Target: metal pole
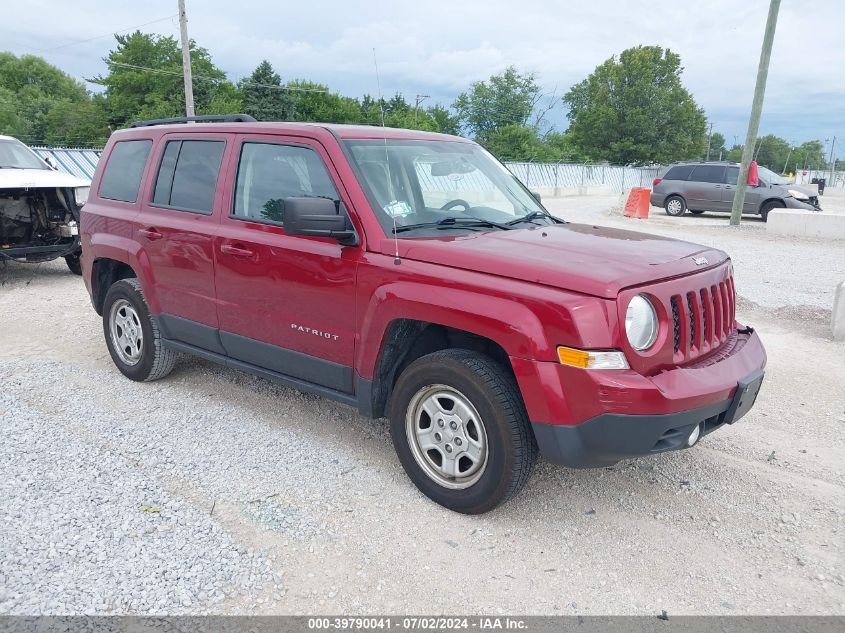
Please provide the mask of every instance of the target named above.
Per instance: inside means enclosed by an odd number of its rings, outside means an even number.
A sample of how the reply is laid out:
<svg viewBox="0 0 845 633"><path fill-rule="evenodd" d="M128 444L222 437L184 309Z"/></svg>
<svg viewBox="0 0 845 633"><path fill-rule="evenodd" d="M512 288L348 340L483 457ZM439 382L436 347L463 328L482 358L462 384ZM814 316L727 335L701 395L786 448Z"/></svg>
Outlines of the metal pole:
<svg viewBox="0 0 845 633"><path fill-rule="evenodd" d="M770 0L770 5L759 63L754 95L747 133L746 143L743 149L742 160L733 203L730 224L740 225L747 185L748 170L754 153L764 97L773 40L777 22L780 4L780 0Z"/></svg>
<svg viewBox="0 0 845 633"><path fill-rule="evenodd" d="M178 0L178 7L180 26L180 32L182 51L186 112L187 116L191 117L195 115L194 100L192 82L191 62L187 29L187 21L185 4L185 0Z"/></svg>
<svg viewBox="0 0 845 633"><path fill-rule="evenodd" d="M833 186L835 182L834 177L835 166L834 153L834 149L836 140L836 136L834 135L832 140L830 156L830 176L831 186Z"/></svg>
<svg viewBox="0 0 845 633"><path fill-rule="evenodd" d="M705 160L709 162L711 146L712 132L713 124L712 120L709 124L708 143L706 156Z"/></svg>
<svg viewBox="0 0 845 633"><path fill-rule="evenodd" d="M782 174L786 172L788 161L792 151L793 151L794 147L790 147L788 154L783 167Z"/></svg>

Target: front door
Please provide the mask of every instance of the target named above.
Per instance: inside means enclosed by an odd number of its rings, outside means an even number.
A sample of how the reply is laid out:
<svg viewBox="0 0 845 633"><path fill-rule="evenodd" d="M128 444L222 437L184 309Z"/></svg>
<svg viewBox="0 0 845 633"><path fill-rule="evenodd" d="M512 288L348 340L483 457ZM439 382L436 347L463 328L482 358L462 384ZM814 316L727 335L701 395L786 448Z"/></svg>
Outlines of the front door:
<svg viewBox="0 0 845 633"><path fill-rule="evenodd" d="M215 296L213 239L219 228L219 208L223 201L217 184L227 142L220 136L192 136L165 135L155 148L155 172L151 179L150 192L145 192L136 222L138 238L153 275L155 293L161 310L160 321L167 337L222 353L215 344L218 322Z"/></svg>
<svg viewBox="0 0 845 633"><path fill-rule="evenodd" d="M221 341L229 357L342 392L352 393L352 372L355 336L355 276L361 248L341 245L334 239L286 235L284 228L284 200L288 197L315 196L335 199L339 213L346 213L349 203L328 155L319 143L295 137L244 135L237 137L238 151L233 153L228 208L221 221L221 230L215 241L216 279Z"/></svg>
<svg viewBox="0 0 845 633"><path fill-rule="evenodd" d="M726 206L722 198L724 183L725 165L711 165L703 164L695 166L685 187L686 193L687 206L693 210L716 211L726 210Z"/></svg>
<svg viewBox="0 0 845 633"><path fill-rule="evenodd" d="M723 200L727 206L727 210L731 210L738 180L739 167L735 166L728 166L726 170L726 174L725 178L726 182L723 192ZM747 186L743 208L743 213L757 213L760 205L761 196L759 187Z"/></svg>

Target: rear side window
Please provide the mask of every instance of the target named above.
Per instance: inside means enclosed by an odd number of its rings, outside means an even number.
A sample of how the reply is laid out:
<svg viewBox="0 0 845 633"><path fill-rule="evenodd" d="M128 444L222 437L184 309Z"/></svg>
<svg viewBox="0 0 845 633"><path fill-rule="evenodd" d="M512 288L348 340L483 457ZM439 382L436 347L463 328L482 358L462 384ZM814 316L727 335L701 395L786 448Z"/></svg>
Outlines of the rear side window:
<svg viewBox="0 0 845 633"><path fill-rule="evenodd" d="M152 146L152 140L118 141L114 146L108 159L99 187L99 196L102 198L133 203L137 201L142 176L148 155Z"/></svg>
<svg viewBox="0 0 845 633"><path fill-rule="evenodd" d="M153 195L153 204L183 210L207 214L212 213L217 180L225 145L225 141L195 140L173 140L167 142L159 168Z"/></svg>
<svg viewBox="0 0 845 633"><path fill-rule="evenodd" d="M692 172L693 166L691 165L679 165L670 168L663 177L664 180L687 180Z"/></svg>
<svg viewBox="0 0 845 633"><path fill-rule="evenodd" d="M728 167L726 171L726 175L725 180L726 183L736 185L738 181L739 167Z"/></svg>
<svg viewBox="0 0 845 633"><path fill-rule="evenodd" d="M717 165L699 165L695 167L690 180L699 182L716 183L724 183L724 177L725 167Z"/></svg>
<svg viewBox="0 0 845 633"><path fill-rule="evenodd" d="M339 196L322 159L315 151L302 147L267 143L247 142L242 145L238 168L233 216L242 219L283 224L285 197L322 197L334 200L339 211Z"/></svg>

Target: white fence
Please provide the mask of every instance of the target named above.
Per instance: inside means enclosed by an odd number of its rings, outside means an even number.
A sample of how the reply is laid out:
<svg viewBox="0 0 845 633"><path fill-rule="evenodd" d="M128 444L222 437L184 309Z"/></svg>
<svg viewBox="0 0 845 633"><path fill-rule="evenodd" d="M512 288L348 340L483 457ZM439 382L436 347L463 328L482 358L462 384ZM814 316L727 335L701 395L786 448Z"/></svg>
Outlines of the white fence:
<svg viewBox="0 0 845 633"><path fill-rule="evenodd" d="M563 190L584 187L604 187L615 194L632 187L650 187L660 171L661 167L635 167L601 164L545 163L505 161L507 168L529 188L551 188ZM82 177L92 177L101 153L101 149L32 147L34 151L44 158L48 158L63 171ZM845 184L845 171L834 172L833 180L829 170L808 170L805 175L803 171L796 174L796 183L807 184L814 178L826 178L826 187L842 188ZM434 188L440 188L440 180L444 181L443 188L449 188L450 184L445 182L445 178L428 176L439 184Z"/></svg>

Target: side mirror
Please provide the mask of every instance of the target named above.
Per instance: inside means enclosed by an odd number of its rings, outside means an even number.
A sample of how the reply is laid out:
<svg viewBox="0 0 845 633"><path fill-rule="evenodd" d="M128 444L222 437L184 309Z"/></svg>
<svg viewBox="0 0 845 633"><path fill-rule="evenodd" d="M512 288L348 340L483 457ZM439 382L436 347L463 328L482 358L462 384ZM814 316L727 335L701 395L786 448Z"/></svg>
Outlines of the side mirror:
<svg viewBox="0 0 845 633"><path fill-rule="evenodd" d="M541 195L540 193L535 191L530 191L531 194L537 201L538 202L542 203Z"/></svg>
<svg viewBox="0 0 845 633"><path fill-rule="evenodd" d="M285 199L284 222L284 229L286 234L291 235L322 237L330 237L345 245L358 245L358 239L356 233L348 227L346 214L340 214L334 201L324 198L290 197Z"/></svg>

